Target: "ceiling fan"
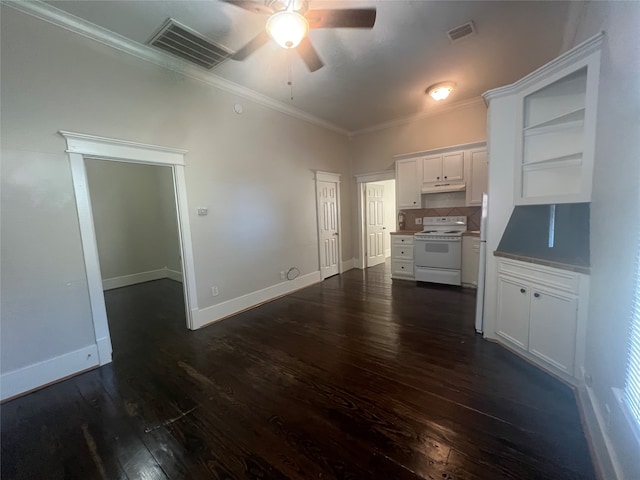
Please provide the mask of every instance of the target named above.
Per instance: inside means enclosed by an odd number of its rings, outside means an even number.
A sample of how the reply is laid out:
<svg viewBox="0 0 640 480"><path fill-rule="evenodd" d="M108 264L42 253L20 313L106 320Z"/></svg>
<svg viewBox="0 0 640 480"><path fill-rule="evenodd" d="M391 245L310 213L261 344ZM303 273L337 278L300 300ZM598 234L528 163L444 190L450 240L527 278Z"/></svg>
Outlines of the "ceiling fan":
<svg viewBox="0 0 640 480"><path fill-rule="evenodd" d="M317 52L311 43L307 35L310 29L326 28L373 28L376 18L376 8L350 9L309 9L308 0L265 0L261 2L249 0L221 0L230 4L258 14L269 15L265 29L231 56L233 60L242 61L266 43L272 38L282 47L296 50L311 72L316 71L324 65Z"/></svg>

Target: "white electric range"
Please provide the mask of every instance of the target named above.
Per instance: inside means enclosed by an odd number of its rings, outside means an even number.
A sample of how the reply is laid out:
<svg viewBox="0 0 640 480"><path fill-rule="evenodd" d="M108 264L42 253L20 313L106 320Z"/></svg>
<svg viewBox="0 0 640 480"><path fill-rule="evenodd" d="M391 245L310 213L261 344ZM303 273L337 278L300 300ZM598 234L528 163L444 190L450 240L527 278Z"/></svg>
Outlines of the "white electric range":
<svg viewBox="0 0 640 480"><path fill-rule="evenodd" d="M414 271L416 281L428 282L453 285L461 285L461 258L462 244L461 240L462 234L467 228L467 218L463 216L451 216L447 217L423 217L423 231L414 234Z"/></svg>

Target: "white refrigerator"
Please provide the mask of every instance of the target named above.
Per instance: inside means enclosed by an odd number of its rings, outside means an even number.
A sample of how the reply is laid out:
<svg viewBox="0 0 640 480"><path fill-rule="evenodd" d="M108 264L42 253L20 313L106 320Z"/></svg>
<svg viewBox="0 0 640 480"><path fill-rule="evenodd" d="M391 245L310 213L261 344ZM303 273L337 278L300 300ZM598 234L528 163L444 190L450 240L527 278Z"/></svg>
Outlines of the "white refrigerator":
<svg viewBox="0 0 640 480"><path fill-rule="evenodd" d="M475 329L477 333L483 333L483 315L484 305L485 283L486 258L487 254L486 249L487 219L488 197L486 193L483 193L482 200L482 207L480 225L480 235L479 258L478 274L477 291L476 308Z"/></svg>

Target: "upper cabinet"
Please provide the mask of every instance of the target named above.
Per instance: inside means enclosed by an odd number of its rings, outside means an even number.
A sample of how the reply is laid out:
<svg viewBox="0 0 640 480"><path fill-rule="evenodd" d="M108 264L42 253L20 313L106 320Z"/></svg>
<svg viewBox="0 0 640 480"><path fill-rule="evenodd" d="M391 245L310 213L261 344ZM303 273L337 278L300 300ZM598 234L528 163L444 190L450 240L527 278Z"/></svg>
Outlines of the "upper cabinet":
<svg viewBox="0 0 640 480"><path fill-rule="evenodd" d="M466 191L466 206L482 206L482 196L488 189L488 161L486 148L482 148L467 151L468 162L467 160L467 168L468 172L466 176L467 180Z"/></svg>
<svg viewBox="0 0 640 480"><path fill-rule="evenodd" d="M422 176L422 158L410 158L396 161L396 206L398 209L417 208L421 208L421 203L420 192Z"/></svg>
<svg viewBox="0 0 640 480"><path fill-rule="evenodd" d="M595 137L595 129L601 36L598 36L555 60L512 85L487 92L484 97L491 103L497 97L512 97L513 113L502 110L495 112L494 125L501 130L515 134L514 201L515 205L589 202L591 198ZM493 145L494 135L490 133ZM505 135L498 131L497 136Z"/></svg>
<svg viewBox="0 0 640 480"><path fill-rule="evenodd" d="M459 206L470 205L481 205L482 199L482 193L487 191L487 176L488 166L485 142L476 143L417 153L401 155L396 157L396 201L398 209L422 208L421 188L434 185L439 186L450 183L461 186L457 191L466 189L466 202L464 196Z"/></svg>
<svg viewBox="0 0 640 480"><path fill-rule="evenodd" d="M429 183L443 181L456 181L461 182L464 178L464 161L463 152L452 152L447 154L431 155L423 158L423 183Z"/></svg>

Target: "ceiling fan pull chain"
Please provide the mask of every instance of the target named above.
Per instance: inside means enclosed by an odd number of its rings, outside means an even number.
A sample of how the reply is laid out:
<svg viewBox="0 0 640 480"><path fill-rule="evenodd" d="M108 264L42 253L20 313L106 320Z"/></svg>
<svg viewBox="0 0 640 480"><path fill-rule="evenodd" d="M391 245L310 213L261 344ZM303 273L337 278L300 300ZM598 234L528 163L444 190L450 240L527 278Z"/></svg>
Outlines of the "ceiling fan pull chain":
<svg viewBox="0 0 640 480"><path fill-rule="evenodd" d="M293 80L292 76L291 57L291 52L289 52L288 59L287 64L288 62L288 80L287 84L289 85L290 89L290 98L292 102L293 100Z"/></svg>

